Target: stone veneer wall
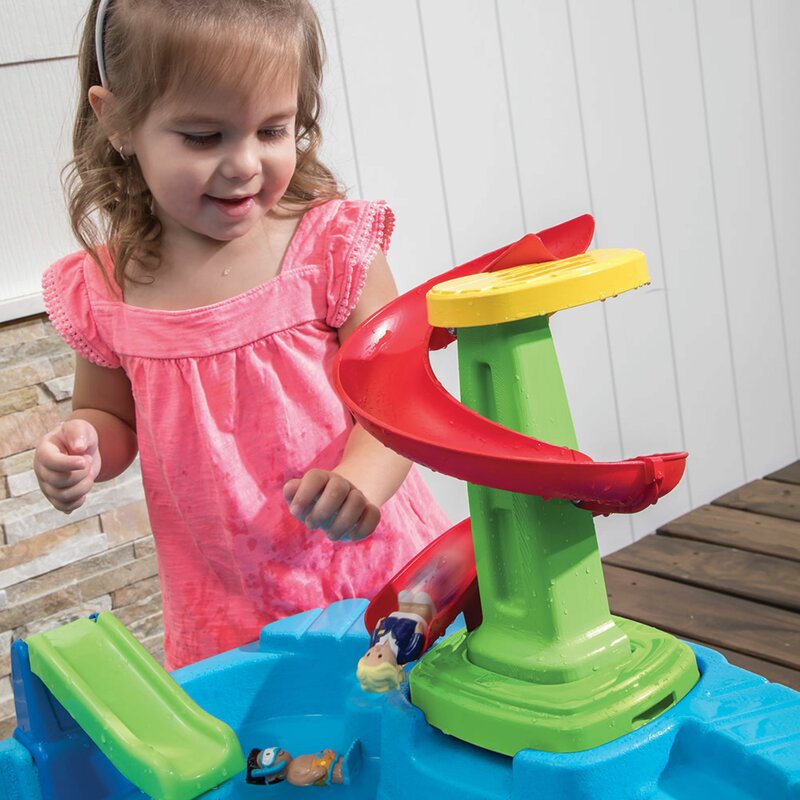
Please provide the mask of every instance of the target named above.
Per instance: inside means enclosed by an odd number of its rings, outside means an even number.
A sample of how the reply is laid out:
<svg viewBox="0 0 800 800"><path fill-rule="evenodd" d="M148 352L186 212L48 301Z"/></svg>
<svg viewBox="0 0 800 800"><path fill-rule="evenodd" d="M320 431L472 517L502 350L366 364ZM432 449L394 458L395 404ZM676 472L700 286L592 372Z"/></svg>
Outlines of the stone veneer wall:
<svg viewBox="0 0 800 800"><path fill-rule="evenodd" d="M15 725L9 654L11 642L98 611L112 610L137 638L160 661L163 657L163 634L161 604L153 542L144 502L138 460L116 480L100 484L91 492L84 506L67 516L53 508L40 492L32 469L33 449L40 436L69 414L74 360L72 353L43 315L0 325L0 739L10 736Z"/></svg>

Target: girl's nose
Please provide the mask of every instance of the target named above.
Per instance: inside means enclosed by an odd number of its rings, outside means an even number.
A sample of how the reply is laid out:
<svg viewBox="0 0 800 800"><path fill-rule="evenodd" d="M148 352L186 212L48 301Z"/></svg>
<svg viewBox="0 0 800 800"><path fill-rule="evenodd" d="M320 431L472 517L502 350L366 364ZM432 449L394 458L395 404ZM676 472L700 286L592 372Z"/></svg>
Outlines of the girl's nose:
<svg viewBox="0 0 800 800"><path fill-rule="evenodd" d="M245 181L255 176L260 170L260 161L258 143L248 142L233 143L227 150L220 167L221 174L228 180Z"/></svg>

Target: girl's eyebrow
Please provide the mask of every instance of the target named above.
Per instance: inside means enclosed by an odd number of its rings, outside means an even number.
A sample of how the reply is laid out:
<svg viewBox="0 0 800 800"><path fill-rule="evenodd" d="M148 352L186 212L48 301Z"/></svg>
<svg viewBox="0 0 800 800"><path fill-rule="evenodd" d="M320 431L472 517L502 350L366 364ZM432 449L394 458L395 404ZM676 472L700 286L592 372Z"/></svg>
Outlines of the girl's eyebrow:
<svg viewBox="0 0 800 800"><path fill-rule="evenodd" d="M177 125L195 125L199 124L219 127L226 124L227 120L201 114L191 114L191 113L170 118L171 123ZM288 119L297 115L297 107L292 107L277 112L269 116L264 122L265 125L278 120Z"/></svg>
<svg viewBox="0 0 800 800"><path fill-rule="evenodd" d="M193 115L190 114L173 117L169 120L174 124L181 125L197 124L218 125L222 124L222 120L211 117L199 115Z"/></svg>

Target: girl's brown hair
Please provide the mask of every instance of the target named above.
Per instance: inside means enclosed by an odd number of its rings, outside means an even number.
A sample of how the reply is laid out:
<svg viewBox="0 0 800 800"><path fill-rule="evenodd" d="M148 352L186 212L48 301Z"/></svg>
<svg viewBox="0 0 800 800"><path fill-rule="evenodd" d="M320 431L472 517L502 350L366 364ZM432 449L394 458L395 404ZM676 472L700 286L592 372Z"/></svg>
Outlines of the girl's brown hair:
<svg viewBox="0 0 800 800"><path fill-rule="evenodd" d="M200 89L223 82L232 88L256 84L265 74L296 79L298 87L298 111L296 121L297 166L283 200L290 204L311 204L342 196L334 175L317 159L321 140L319 124L324 45L317 17L307 0L111 0L104 27L103 49L106 75L115 102L104 106L102 126L88 103L88 88L101 84L95 46L95 23L100 0L92 0L79 52L80 98L73 133L73 158L65 170L65 186L73 232L102 269L101 246L107 243L114 266L114 279L122 289L129 265L151 272L158 268L161 225L152 211L152 199L135 157L123 158L108 140L109 132L125 133L143 121L155 101L188 85Z"/></svg>

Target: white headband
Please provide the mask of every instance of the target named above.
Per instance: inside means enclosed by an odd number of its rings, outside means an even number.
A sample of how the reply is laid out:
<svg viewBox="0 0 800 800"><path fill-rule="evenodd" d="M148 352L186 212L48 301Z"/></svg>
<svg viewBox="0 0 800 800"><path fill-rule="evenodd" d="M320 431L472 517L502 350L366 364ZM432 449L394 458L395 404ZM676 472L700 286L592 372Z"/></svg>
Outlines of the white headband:
<svg viewBox="0 0 800 800"><path fill-rule="evenodd" d="M96 56L101 84L105 88L109 88L107 76L105 69L104 52L104 31L106 14L111 0L100 0L96 18L95 31Z"/></svg>

